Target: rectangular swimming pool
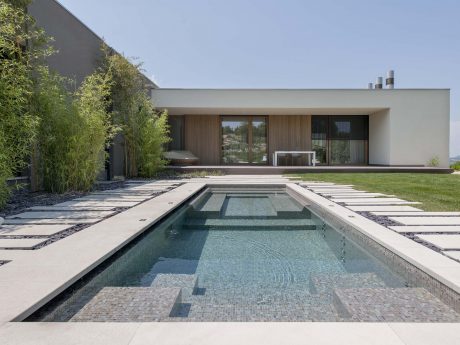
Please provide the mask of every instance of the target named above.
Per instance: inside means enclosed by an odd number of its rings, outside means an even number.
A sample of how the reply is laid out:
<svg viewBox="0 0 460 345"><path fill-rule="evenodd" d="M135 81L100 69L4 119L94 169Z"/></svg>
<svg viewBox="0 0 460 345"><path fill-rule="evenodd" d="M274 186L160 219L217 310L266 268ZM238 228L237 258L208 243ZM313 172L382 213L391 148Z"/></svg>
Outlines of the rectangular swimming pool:
<svg viewBox="0 0 460 345"><path fill-rule="evenodd" d="M350 321L389 322L459 322L460 315L424 288L413 283L372 253L371 249L358 244L314 214L309 207L308 201L287 193L284 188L257 190L216 188L207 189L129 245L30 317L25 321L124 322L147 321Z"/></svg>

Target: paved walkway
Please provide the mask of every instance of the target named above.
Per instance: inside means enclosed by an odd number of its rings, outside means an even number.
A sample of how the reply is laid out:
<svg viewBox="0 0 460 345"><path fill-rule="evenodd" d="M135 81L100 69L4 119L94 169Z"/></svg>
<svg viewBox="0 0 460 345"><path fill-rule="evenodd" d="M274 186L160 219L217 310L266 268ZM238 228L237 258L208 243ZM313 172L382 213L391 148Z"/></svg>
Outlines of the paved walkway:
<svg viewBox="0 0 460 345"><path fill-rule="evenodd" d="M352 185L345 185L323 182L300 182L301 186L334 202L344 206L373 220L393 231L410 238L452 259L460 262L460 212L426 212L419 208L413 207L423 203L407 201L390 195L378 193L371 193L354 189Z"/></svg>

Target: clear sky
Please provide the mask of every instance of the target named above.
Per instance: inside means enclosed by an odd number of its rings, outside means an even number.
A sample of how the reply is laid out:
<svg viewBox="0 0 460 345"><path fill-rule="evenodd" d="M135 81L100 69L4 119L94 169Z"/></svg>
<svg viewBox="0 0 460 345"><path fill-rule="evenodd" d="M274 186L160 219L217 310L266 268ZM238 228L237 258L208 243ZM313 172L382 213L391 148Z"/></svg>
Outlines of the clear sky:
<svg viewBox="0 0 460 345"><path fill-rule="evenodd" d="M129 0L60 0L61 3L116 50L144 62L145 73L161 87L210 88L362 88L391 69L395 70L396 88L451 88L451 156L460 154L460 0Z"/></svg>

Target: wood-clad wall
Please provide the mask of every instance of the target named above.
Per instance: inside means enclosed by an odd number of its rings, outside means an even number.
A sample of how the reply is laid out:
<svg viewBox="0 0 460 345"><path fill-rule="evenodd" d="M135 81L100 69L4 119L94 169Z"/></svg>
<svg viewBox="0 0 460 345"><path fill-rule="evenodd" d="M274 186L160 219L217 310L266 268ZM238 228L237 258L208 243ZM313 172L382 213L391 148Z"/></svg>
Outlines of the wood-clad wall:
<svg viewBox="0 0 460 345"><path fill-rule="evenodd" d="M216 115L185 115L185 149L191 152L199 158L199 165L220 165L220 117Z"/></svg>
<svg viewBox="0 0 460 345"><path fill-rule="evenodd" d="M274 151L287 150L311 150L311 115L270 115L269 118L268 130L269 154L269 161L272 165L272 156Z"/></svg>

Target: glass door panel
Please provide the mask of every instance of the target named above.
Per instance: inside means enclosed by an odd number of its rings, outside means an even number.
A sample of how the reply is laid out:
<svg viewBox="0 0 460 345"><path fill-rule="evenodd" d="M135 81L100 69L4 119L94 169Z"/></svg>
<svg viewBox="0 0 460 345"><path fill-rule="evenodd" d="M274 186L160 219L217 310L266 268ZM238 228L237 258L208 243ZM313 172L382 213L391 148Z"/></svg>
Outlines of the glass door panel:
<svg viewBox="0 0 460 345"><path fill-rule="evenodd" d="M261 117L256 117L252 119L251 126L252 131L251 142L251 163L256 164L268 164L267 149L267 131L266 122L265 118Z"/></svg>
<svg viewBox="0 0 460 345"><path fill-rule="evenodd" d="M221 123L222 131L222 160L224 164L242 164L249 163L249 120L242 118L224 118Z"/></svg>

